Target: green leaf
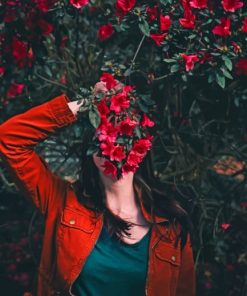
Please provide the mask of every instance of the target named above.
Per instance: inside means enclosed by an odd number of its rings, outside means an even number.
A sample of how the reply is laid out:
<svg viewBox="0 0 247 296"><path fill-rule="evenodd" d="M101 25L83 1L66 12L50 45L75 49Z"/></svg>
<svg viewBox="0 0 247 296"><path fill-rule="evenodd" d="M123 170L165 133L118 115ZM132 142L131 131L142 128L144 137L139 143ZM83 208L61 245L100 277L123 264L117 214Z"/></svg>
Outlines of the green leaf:
<svg viewBox="0 0 247 296"><path fill-rule="evenodd" d="M220 87L225 88L225 77L219 73L216 73L216 81Z"/></svg>
<svg viewBox="0 0 247 296"><path fill-rule="evenodd" d="M222 58L224 61L225 65L228 69L230 72L232 70L233 66L232 62L228 57L223 55Z"/></svg>
<svg viewBox="0 0 247 296"><path fill-rule="evenodd" d="M211 83L216 80L216 78L215 73L210 73L208 77L208 82Z"/></svg>
<svg viewBox="0 0 247 296"><path fill-rule="evenodd" d="M172 73L176 72L180 69L180 65L179 64L176 64L172 65L170 70Z"/></svg>
<svg viewBox="0 0 247 296"><path fill-rule="evenodd" d="M150 29L149 25L146 20L142 19L141 23L139 23L139 27L143 34L148 37L150 36Z"/></svg>
<svg viewBox="0 0 247 296"><path fill-rule="evenodd" d="M221 69L225 77L230 78L228 79L233 79L232 74L231 76L230 72L224 67L219 68Z"/></svg>
<svg viewBox="0 0 247 296"><path fill-rule="evenodd" d="M140 140L141 137L141 131L139 126L136 126L134 130L135 132L135 133Z"/></svg>
<svg viewBox="0 0 247 296"><path fill-rule="evenodd" d="M152 100L149 95L141 95L141 100L145 102L146 105L151 106L149 105L154 105L155 103L156 102Z"/></svg>
<svg viewBox="0 0 247 296"><path fill-rule="evenodd" d="M99 126L101 120L100 119L100 115L96 107L96 106L93 105L89 112L89 120L93 127L96 128Z"/></svg>
<svg viewBox="0 0 247 296"><path fill-rule="evenodd" d="M99 148L95 145L91 144L88 149L86 153L87 156L94 154L94 152L98 151Z"/></svg>
<svg viewBox="0 0 247 296"><path fill-rule="evenodd" d="M142 112L143 111L145 113L147 113L149 111L147 106L145 106L139 99L138 104Z"/></svg>
<svg viewBox="0 0 247 296"><path fill-rule="evenodd" d="M177 61L174 59L163 59L163 61L165 61L167 63L173 63Z"/></svg>

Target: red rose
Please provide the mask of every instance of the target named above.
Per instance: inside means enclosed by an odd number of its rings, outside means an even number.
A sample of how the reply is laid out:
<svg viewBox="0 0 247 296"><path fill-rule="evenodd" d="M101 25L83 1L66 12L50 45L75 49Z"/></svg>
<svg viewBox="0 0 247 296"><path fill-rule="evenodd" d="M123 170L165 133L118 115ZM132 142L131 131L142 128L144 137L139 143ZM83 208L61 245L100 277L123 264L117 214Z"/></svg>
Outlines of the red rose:
<svg viewBox="0 0 247 296"><path fill-rule="evenodd" d="M98 37L100 41L103 41L109 38L113 35L114 31L114 29L111 23L105 25L101 25L98 32Z"/></svg>
<svg viewBox="0 0 247 296"><path fill-rule="evenodd" d="M186 69L187 72L193 70L194 66L194 63L198 61L199 61L199 57L196 55L191 55L181 54L182 57L185 63Z"/></svg>
<svg viewBox="0 0 247 296"><path fill-rule="evenodd" d="M132 120L128 117L126 118L122 121L121 122L119 126L119 131L120 135L126 135L131 136L133 135L133 131L137 124L137 122L133 120Z"/></svg>
<svg viewBox="0 0 247 296"><path fill-rule="evenodd" d="M189 2L191 7L199 9L207 8L208 2L208 0L193 0Z"/></svg>
<svg viewBox="0 0 247 296"><path fill-rule="evenodd" d="M242 58L240 59L239 59L235 66L235 73L238 75L247 75L247 58Z"/></svg>
<svg viewBox="0 0 247 296"><path fill-rule="evenodd" d="M116 15L119 16L123 17L124 16L130 11L132 10L135 5L136 1L137 0L117 0L115 5L116 11Z"/></svg>
<svg viewBox="0 0 247 296"><path fill-rule="evenodd" d="M240 8L243 7L244 3L238 0L222 0L221 2L223 7L225 11L231 12L235 12L235 10Z"/></svg>
<svg viewBox="0 0 247 296"><path fill-rule="evenodd" d="M171 23L172 23L169 15L163 16L164 15L160 15L160 25L161 31L165 31L169 29L171 25Z"/></svg>
<svg viewBox="0 0 247 296"><path fill-rule="evenodd" d="M103 73L100 78L100 81L102 81L106 83L106 88L109 90L116 86L118 81L115 79L114 78L110 73Z"/></svg>
<svg viewBox="0 0 247 296"><path fill-rule="evenodd" d="M243 22L242 31L246 33L247 31L247 18L246 16Z"/></svg>
<svg viewBox="0 0 247 296"><path fill-rule="evenodd" d="M102 166L101 164L102 169L103 167L104 169L103 173L107 175L109 174L113 176L115 178L117 173L117 169L115 165L110 162L111 161L106 160Z"/></svg>
<svg viewBox="0 0 247 296"><path fill-rule="evenodd" d="M43 19L39 19L37 23L41 30L43 35L48 35L53 32L54 29L52 24L51 24Z"/></svg>
<svg viewBox="0 0 247 296"><path fill-rule="evenodd" d="M150 127L154 126L154 121L150 120L146 114L143 114L143 118L141 124L142 127L147 127L145 126Z"/></svg>
<svg viewBox="0 0 247 296"><path fill-rule="evenodd" d="M71 5L79 9L80 8L86 6L89 2L89 0L69 0Z"/></svg>
<svg viewBox="0 0 247 296"><path fill-rule="evenodd" d="M122 92L113 96L112 97L111 101L110 110L112 110L116 112L114 113L118 113L123 109L129 108L130 104L130 100L129 99L124 92Z"/></svg>
<svg viewBox="0 0 247 296"><path fill-rule="evenodd" d="M215 26L212 31L214 33L212 34L218 35L222 37L225 37L231 35L230 29L231 21L230 23L230 18L228 17L223 17L219 20L221 20L221 23L220 24Z"/></svg>
<svg viewBox="0 0 247 296"><path fill-rule="evenodd" d="M158 16L158 6L153 6L155 7L150 8L152 7L148 7L147 6L146 11L148 17L148 21L151 22L156 20Z"/></svg>
<svg viewBox="0 0 247 296"><path fill-rule="evenodd" d="M161 34L156 33L154 34L150 34L150 38L156 43L156 45L160 47L162 42L166 39L164 38L169 34L165 33Z"/></svg>
<svg viewBox="0 0 247 296"><path fill-rule="evenodd" d="M17 95L22 93L25 86L24 84L19 84L14 82L14 83L11 84L7 91L7 92L6 96L9 97L15 97Z"/></svg>

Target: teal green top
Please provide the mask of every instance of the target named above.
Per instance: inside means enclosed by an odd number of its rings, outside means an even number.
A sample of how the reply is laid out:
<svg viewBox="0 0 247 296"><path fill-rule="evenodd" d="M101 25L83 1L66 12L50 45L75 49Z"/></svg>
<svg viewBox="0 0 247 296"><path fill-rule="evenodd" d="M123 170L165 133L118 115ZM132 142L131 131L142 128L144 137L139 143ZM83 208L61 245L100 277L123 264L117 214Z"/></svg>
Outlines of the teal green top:
<svg viewBox="0 0 247 296"><path fill-rule="evenodd" d="M99 238L92 252L88 257L82 270L72 287L72 292L77 296L136 296L144 296L147 270L149 242L151 232L151 228L148 232L140 241L134 244L128 244L118 240L115 236L110 236L104 226L103 227Z"/></svg>

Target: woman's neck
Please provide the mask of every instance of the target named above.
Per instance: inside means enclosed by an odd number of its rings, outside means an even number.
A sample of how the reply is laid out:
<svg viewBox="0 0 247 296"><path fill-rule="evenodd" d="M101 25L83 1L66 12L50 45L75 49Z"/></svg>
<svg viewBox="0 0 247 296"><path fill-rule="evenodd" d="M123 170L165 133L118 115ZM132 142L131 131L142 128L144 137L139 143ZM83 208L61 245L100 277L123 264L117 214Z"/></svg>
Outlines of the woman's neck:
<svg viewBox="0 0 247 296"><path fill-rule="evenodd" d="M118 215L121 214L129 214L133 215L138 212L138 202L135 197L135 193L133 181L133 177L134 177L133 173L129 173L124 176L118 180L112 180L111 178L101 175L102 180L105 188L106 200L107 207L113 212Z"/></svg>

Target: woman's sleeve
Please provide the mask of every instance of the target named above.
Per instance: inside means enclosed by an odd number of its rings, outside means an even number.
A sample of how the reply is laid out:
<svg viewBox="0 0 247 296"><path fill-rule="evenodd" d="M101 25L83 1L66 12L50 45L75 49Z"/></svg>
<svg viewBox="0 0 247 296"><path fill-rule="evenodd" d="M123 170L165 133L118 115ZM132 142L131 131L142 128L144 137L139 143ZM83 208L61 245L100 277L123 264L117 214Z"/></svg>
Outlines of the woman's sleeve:
<svg viewBox="0 0 247 296"><path fill-rule="evenodd" d="M58 129L74 122L78 118L72 112L68 106L69 98L64 94L54 98L47 102L32 108L25 112L14 116L0 125L0 155L3 161L6 165L14 181L19 188L25 195L40 211L44 216L51 205L54 201L54 197L63 193L65 182L55 174L51 172L45 160L34 151L35 146L40 142L44 140L52 133Z"/></svg>
<svg viewBox="0 0 247 296"><path fill-rule="evenodd" d="M196 294L196 284L195 271L193 253L191 242L190 235L188 235L188 238L185 246L182 251L181 256L181 263L176 294L176 296L195 296Z"/></svg>

